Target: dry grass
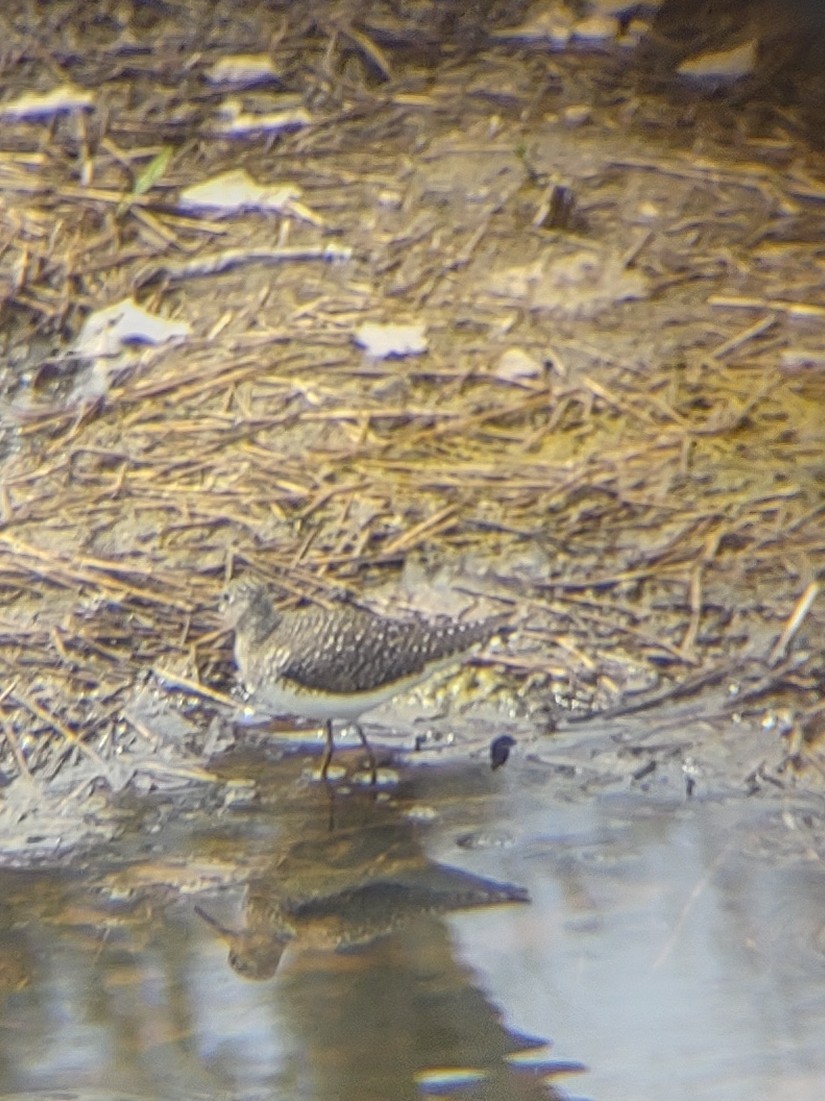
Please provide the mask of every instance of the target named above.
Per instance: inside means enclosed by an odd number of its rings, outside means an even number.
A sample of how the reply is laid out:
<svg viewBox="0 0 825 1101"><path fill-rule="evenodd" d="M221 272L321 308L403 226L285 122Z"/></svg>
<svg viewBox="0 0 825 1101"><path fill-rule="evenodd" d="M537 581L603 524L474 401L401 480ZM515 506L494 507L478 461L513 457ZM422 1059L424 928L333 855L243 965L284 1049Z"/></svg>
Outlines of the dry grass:
<svg viewBox="0 0 825 1101"><path fill-rule="evenodd" d="M570 130L562 109L589 96L598 104L606 73L596 60L521 53L508 46L429 69L391 51L369 28L273 19L262 5L228 26L171 13L163 28L78 20L69 5L53 5L36 30L26 5L3 17L20 92L68 80L95 92L95 110L43 122L3 124L0 282L9 329L0 545L4 768L52 774L67 752L87 754L100 764L135 737L123 708L152 669L223 691L232 674L215 608L223 580L232 570L252 567L295 596L367 595L412 560L453 570L509 604L524 629L506 668L513 692L579 710L626 707L628 696L652 703L726 679L741 681L736 706L762 717L769 708L789 707L800 730L817 709L823 616L815 584L825 544L822 495L822 161L777 120L756 136L719 111L716 133L677 130L684 107L646 99L617 79L609 106L593 106L586 126ZM145 308L190 321L194 337L181 347L147 351L95 401L77 401L77 368L61 355L86 314L135 291ZM223 95L204 83L204 71L221 56L258 49L266 41L287 88L311 107L312 125L273 140L216 138L215 111ZM218 221L181 214L174 203L178 188L241 162L258 178L295 182L322 225L254 213ZM557 309L547 291L513 290L507 272L593 249L599 264L643 280L637 295L581 286ZM351 337L361 320L425 320L431 349L421 358L368 362ZM531 225L556 175L573 188L584 220L579 233ZM168 173L145 194L131 195L136 176L167 143L175 149ZM514 345L535 358L536 371L513 378L496 366ZM352 259L331 261L329 248L352 250ZM151 50L126 49L129 34Z"/></svg>

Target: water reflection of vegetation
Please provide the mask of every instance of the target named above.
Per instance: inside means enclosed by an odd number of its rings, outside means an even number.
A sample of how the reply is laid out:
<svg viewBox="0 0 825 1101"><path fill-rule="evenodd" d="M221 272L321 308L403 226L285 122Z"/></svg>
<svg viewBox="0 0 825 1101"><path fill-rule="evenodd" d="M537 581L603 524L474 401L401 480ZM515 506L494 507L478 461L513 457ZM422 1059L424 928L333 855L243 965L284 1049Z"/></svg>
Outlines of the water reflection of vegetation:
<svg viewBox="0 0 825 1101"><path fill-rule="evenodd" d="M422 793L407 782L392 796L364 790L333 798L324 786L304 784L299 759L260 773L262 802L213 821L195 814L190 832L177 823L160 833L145 859L127 859L137 837L128 837L106 855L109 872L4 877L3 943L22 962L8 988L3 1021L26 1021L25 1039L8 1050L0 1087L22 1078L33 1086L46 1080L51 1064L72 1081L78 1065L125 1086L181 1092L184 1082L210 1088L241 1079L248 1085L283 1083L285 1051L299 1051L317 1097L415 1097L417 1078L435 1083L444 1068L464 1067L480 1097L553 1097L556 1092L545 1082L567 1068L546 1059L541 1042L512 1032L455 958L442 915L457 909L526 901L525 890L432 862L425 853L421 821L408 813ZM240 1053L254 1032L261 1046L254 1067L244 1066ZM208 1059L197 1055L223 1031L222 1055ZM229 964L216 965L214 952L224 941L229 947ZM260 980L251 986L232 976ZM77 1033L86 1037L78 1056Z"/></svg>

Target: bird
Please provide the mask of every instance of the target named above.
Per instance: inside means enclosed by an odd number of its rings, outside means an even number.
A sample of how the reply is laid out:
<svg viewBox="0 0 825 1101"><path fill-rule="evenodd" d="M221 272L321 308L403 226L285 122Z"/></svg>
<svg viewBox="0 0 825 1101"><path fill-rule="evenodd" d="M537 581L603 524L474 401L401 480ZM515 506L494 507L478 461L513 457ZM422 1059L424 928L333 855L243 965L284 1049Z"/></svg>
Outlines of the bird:
<svg viewBox="0 0 825 1101"><path fill-rule="evenodd" d="M234 630L234 660L243 685L255 709L271 714L311 719L324 724L326 743L319 776L325 781L334 750L333 720L345 720L353 723L369 760L372 783L376 782L377 769L374 753L356 719L466 655L469 651L507 629L503 616L465 622L448 616L399 618L377 614L347 602L326 607L314 603L287 610L277 609L268 588L245 575L230 582L223 600L224 619Z"/></svg>

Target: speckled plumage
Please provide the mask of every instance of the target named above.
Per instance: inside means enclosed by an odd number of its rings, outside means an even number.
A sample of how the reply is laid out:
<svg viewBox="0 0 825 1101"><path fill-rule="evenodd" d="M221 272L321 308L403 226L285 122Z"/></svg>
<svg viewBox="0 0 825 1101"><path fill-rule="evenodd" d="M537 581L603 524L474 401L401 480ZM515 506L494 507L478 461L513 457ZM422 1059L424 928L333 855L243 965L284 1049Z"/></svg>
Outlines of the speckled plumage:
<svg viewBox="0 0 825 1101"><path fill-rule="evenodd" d="M352 711L361 696L382 692L386 700L475 645L487 641L503 623L499 620L464 622L445 617L399 619L379 616L352 605L342 604L329 608L313 605L283 612L276 611L264 587L242 584L229 599L235 603L235 658L243 680L253 694L260 693L265 702L268 687L277 682L286 681L292 690L305 692L308 696L341 697L335 717L354 717L368 708ZM308 717L326 718L325 710L303 713Z"/></svg>
<svg viewBox="0 0 825 1101"><path fill-rule="evenodd" d="M380 616L346 603L329 608L313 605L281 612L274 607L267 590L242 578L231 585L226 606L235 629L235 658L239 673L255 708L273 714L287 714L326 722L329 745L331 740L331 719L353 720L459 658L475 645L486 642L504 625L501 618L466 623L448 617L400 619Z"/></svg>

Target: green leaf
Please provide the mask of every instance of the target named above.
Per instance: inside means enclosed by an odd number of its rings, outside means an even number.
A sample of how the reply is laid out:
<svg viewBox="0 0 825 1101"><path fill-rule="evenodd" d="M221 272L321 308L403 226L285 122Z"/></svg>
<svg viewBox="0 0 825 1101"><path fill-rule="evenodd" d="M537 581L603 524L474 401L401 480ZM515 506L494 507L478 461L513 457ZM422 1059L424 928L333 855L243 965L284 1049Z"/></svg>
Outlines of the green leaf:
<svg viewBox="0 0 825 1101"><path fill-rule="evenodd" d="M173 155L173 148L165 145L161 150L149 163L140 174L136 177L132 192L133 196L139 196L149 191L163 176Z"/></svg>

